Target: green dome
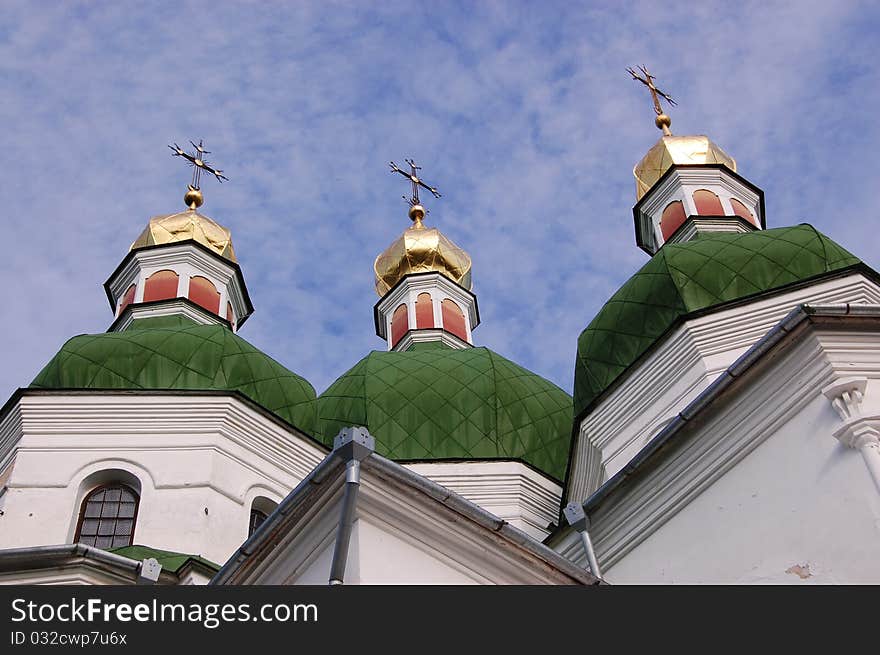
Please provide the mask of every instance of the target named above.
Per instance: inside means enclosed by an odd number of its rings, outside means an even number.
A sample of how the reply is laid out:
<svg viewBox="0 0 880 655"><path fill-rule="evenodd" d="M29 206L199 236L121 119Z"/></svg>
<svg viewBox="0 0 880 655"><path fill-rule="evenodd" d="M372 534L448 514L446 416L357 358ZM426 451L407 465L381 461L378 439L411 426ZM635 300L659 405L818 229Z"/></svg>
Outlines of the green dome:
<svg viewBox="0 0 880 655"><path fill-rule="evenodd" d="M30 386L34 388L69 389L97 389L206 390L237 391L310 435L315 427L315 391L307 381L289 370L222 325L201 325L179 315L136 320L125 331L76 336L70 339L36 377Z"/></svg>
<svg viewBox="0 0 880 655"><path fill-rule="evenodd" d="M859 264L860 260L809 225L803 225L744 233L724 233L703 236L682 244L667 244L614 294L579 337L575 368L574 401L575 416L580 417L603 392L671 327L681 319L693 313L779 289Z"/></svg>
<svg viewBox="0 0 880 655"><path fill-rule="evenodd" d="M332 384L318 399L318 433L328 446L341 428L353 425L366 426L375 439L377 453L398 461L520 459L558 480L564 477L571 436L572 401L569 395L549 381L482 347L457 350L434 344L426 344L420 348L402 352L372 352Z"/></svg>

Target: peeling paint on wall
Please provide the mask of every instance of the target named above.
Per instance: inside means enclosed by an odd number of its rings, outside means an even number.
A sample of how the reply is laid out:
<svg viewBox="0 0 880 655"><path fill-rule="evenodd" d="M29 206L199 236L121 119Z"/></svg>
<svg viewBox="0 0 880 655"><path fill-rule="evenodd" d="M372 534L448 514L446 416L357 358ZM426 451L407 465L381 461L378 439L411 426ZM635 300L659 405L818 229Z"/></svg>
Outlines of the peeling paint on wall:
<svg viewBox="0 0 880 655"><path fill-rule="evenodd" d="M785 573L797 575L799 578L804 579L810 578L812 575L808 561L807 563L801 564L796 564L786 569Z"/></svg>

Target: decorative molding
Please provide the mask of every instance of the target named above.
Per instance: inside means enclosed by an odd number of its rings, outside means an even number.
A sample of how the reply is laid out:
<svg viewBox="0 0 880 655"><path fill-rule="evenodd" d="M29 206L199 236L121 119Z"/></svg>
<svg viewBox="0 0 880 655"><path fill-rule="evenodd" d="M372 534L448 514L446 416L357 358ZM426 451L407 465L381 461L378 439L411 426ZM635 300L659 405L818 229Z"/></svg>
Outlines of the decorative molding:
<svg viewBox="0 0 880 655"><path fill-rule="evenodd" d="M738 216L714 217L703 217L696 215L691 215L670 237L666 243L681 243L693 240L703 234L728 233L746 233L759 229L753 224Z"/></svg>
<svg viewBox="0 0 880 655"><path fill-rule="evenodd" d="M111 325L108 332L122 331L129 327L135 320L162 316L181 315L199 324L206 325L224 325L233 328L225 319L205 309L186 298L179 297L142 304L129 304Z"/></svg>
<svg viewBox="0 0 880 655"><path fill-rule="evenodd" d="M387 341L389 350L395 345L391 343L391 322L395 309L402 304L407 305L410 331L417 331L415 307L418 294L427 293L431 296L434 309L435 329L434 335L442 337L442 314L439 306L443 299L448 298L455 302L464 314L467 339L468 346L472 340L472 332L479 324L479 314L476 296L440 273L433 272L408 275L395 285L374 307L376 334ZM449 344L457 347L453 342Z"/></svg>
<svg viewBox="0 0 880 655"><path fill-rule="evenodd" d="M325 450L294 429L285 429L255 411L233 396L187 394L182 396L158 395L146 391L94 394L22 396L15 411L8 414L2 428L9 433L0 450L0 463L32 453L114 453L116 457L136 457L137 453L167 453L171 458L184 451L216 452L265 481L269 488L284 494L298 480L306 476L325 455ZM241 504L250 482L242 479L243 488L223 489L224 494ZM158 477L156 488L176 488ZM69 476L62 476L54 486L67 487ZM13 486L33 486L33 483L13 481Z"/></svg>
<svg viewBox="0 0 880 655"><path fill-rule="evenodd" d="M417 487L403 484L374 470L363 469L349 557L352 573L346 572L347 583L376 582L365 561L382 555L377 549L387 545L381 538L385 535L436 561L438 569L426 572L426 576L444 576L444 568L458 575L449 581L461 583L459 576L478 584L574 584L576 580L503 536L424 493ZM283 535L268 550L259 552L260 561L223 584L260 584L297 583L331 546L339 511L340 489L339 483L324 479L313 494L289 511L293 522L285 527ZM505 522L494 519L499 526Z"/></svg>
<svg viewBox="0 0 880 655"><path fill-rule="evenodd" d="M744 204L750 211L756 222L754 229L764 229L765 221L763 214L763 192L740 176L722 165L694 165L674 166L642 197L633 210L635 220L637 244L650 254L656 253L664 242L660 225L662 214L668 204L675 201L682 201L687 216L698 215L693 200L693 192L702 189L711 191L719 197L726 214L730 212L730 218L735 219L729 200L735 198Z"/></svg>
<svg viewBox="0 0 880 655"><path fill-rule="evenodd" d="M473 347L472 345L441 328L434 329L424 329L408 330L391 350L397 352L402 352L407 350L415 344L419 343L440 342L454 349L465 349Z"/></svg>
<svg viewBox="0 0 880 655"><path fill-rule="evenodd" d="M590 445L601 450L603 463L609 477L622 468L638 451L660 423L674 416L710 384L713 380L798 304L880 303L880 286L860 273L856 272L733 307L709 313L686 321L670 333L641 361L631 368L581 422L573 455L572 472L569 477L567 499L584 500L593 490L595 466L590 464ZM857 359L858 350L850 355Z"/></svg>
<svg viewBox="0 0 880 655"><path fill-rule="evenodd" d="M845 377L836 380L822 389L822 393L831 403L843 423L832 435L842 443L860 452L877 489L880 493L880 415L865 416L862 412L862 404L868 381L866 377Z"/></svg>
<svg viewBox="0 0 880 655"><path fill-rule="evenodd" d="M805 323L802 330L790 335L787 349L756 365L762 367L716 404L712 413L704 414L665 448L663 457L656 457L652 465L604 500L591 514L593 538L599 560L605 571L624 558L765 441L790 423L815 401L817 393L835 379L837 367L845 367L854 376L880 380L880 349L875 331L837 330ZM556 551L579 562L584 559L577 534L567 534L556 543ZM871 449L880 456L880 446L870 445Z"/></svg>
<svg viewBox="0 0 880 655"><path fill-rule="evenodd" d="M836 380L822 389L822 394L831 401L832 406L844 422L849 422L861 416L860 407L867 384L867 377L848 377Z"/></svg>
<svg viewBox="0 0 880 655"><path fill-rule="evenodd" d="M240 325L254 311L248 299L243 277L238 266L192 242L182 242L132 251L126 257L126 263L113 274L105 284L108 294L112 299L114 312L118 311L119 302L128 288L134 283L137 288L134 304L142 302L145 282L152 274L161 270L174 270L181 279L178 294L183 288L188 289L188 280L196 274L208 278L220 293L219 315L225 320L227 300L232 306L235 326Z"/></svg>
<svg viewBox="0 0 880 655"><path fill-rule="evenodd" d="M405 467L445 487L502 519L514 525L539 541L549 534L548 525L557 522L562 490L558 484L522 463L513 461L492 461L459 463L441 462L406 464Z"/></svg>

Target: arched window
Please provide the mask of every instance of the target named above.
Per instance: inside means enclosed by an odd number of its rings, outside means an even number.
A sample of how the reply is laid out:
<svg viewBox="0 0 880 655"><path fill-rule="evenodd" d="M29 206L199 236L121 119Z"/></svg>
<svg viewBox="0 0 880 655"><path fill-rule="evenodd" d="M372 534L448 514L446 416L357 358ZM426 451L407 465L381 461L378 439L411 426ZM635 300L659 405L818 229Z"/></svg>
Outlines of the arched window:
<svg viewBox="0 0 880 655"><path fill-rule="evenodd" d="M256 532L256 531L269 515L258 509L252 509L250 513L250 517L248 533L248 538Z"/></svg>
<svg viewBox="0 0 880 655"><path fill-rule="evenodd" d="M230 302L227 302L226 314L226 318L229 323L234 327L234 314L232 306Z"/></svg>
<svg viewBox="0 0 880 655"><path fill-rule="evenodd" d="M118 312L120 315L126 307L133 302L135 294L136 287L133 283L123 296L119 304L119 308Z"/></svg>
<svg viewBox="0 0 880 655"><path fill-rule="evenodd" d="M448 298L443 300L441 304L443 324L444 329L463 340L467 342L467 335L464 314L458 305L452 300Z"/></svg>
<svg viewBox="0 0 880 655"><path fill-rule="evenodd" d="M75 538L75 542L106 549L131 545L138 511L139 497L131 487L120 483L111 483L96 488L85 496L81 508Z"/></svg>
<svg viewBox="0 0 880 655"><path fill-rule="evenodd" d="M253 500L250 516L248 534L248 538L252 535L268 517L277 506L277 503L265 497L258 497Z"/></svg>
<svg viewBox="0 0 880 655"><path fill-rule="evenodd" d="M425 329L434 327L433 303L430 294L426 293L418 294L416 305L416 324L417 329Z"/></svg>
<svg viewBox="0 0 880 655"><path fill-rule="evenodd" d="M163 270L152 274L146 281L144 289L144 294L143 301L146 302L176 298L178 290L178 277L177 273L171 270Z"/></svg>
<svg viewBox="0 0 880 655"><path fill-rule="evenodd" d="M409 329L407 308L405 304L401 304L396 308L392 317L391 326L391 336L392 348L400 340Z"/></svg>
<svg viewBox="0 0 880 655"><path fill-rule="evenodd" d="M729 198L735 215L743 218L753 224L757 224L750 210L741 202L735 198Z"/></svg>
<svg viewBox="0 0 880 655"><path fill-rule="evenodd" d="M668 240L675 232L686 220L686 214L682 201L673 201L667 205L662 214L660 223L661 231L664 241Z"/></svg>
<svg viewBox="0 0 880 655"><path fill-rule="evenodd" d="M199 276L194 276L190 279L189 290L189 299L205 309L215 314L219 315L220 299L220 294L213 283L205 277Z"/></svg>
<svg viewBox="0 0 880 655"><path fill-rule="evenodd" d="M719 198L715 193L704 189L694 191L693 198L698 215L711 216L724 216L725 214Z"/></svg>

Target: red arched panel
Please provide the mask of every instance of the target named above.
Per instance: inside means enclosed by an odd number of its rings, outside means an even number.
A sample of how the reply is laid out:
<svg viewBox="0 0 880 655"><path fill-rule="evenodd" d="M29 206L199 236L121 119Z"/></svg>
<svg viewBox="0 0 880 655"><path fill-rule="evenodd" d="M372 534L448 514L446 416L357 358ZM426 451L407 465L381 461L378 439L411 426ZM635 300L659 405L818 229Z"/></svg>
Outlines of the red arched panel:
<svg viewBox="0 0 880 655"><path fill-rule="evenodd" d="M434 325L433 304L430 294L426 293L422 293L417 297L416 306L416 324L417 329L426 329L435 327Z"/></svg>
<svg viewBox="0 0 880 655"><path fill-rule="evenodd" d="M125 308L134 301L136 287L133 283L123 296L120 302L119 307L118 313L122 313Z"/></svg>
<svg viewBox="0 0 880 655"><path fill-rule="evenodd" d="M143 301L147 302L167 299L172 298L176 298L178 294L178 275L174 271L168 270L162 270L153 274L147 279L145 284Z"/></svg>
<svg viewBox="0 0 880 655"><path fill-rule="evenodd" d="M757 222L749 209L745 205L735 198L731 198L730 201L735 215L743 218L753 224L757 225Z"/></svg>
<svg viewBox="0 0 880 655"><path fill-rule="evenodd" d="M457 304L449 298L442 300L441 306L442 310L443 328L463 340L467 342L467 335L464 314Z"/></svg>
<svg viewBox="0 0 880 655"><path fill-rule="evenodd" d="M194 276L190 279L189 290L189 299L202 307L215 314L219 314L220 294L212 282L206 278L199 276Z"/></svg>
<svg viewBox="0 0 880 655"><path fill-rule="evenodd" d="M694 192L693 197L698 215L713 216L724 216L725 212L717 195L710 191L703 189Z"/></svg>
<svg viewBox="0 0 880 655"><path fill-rule="evenodd" d="M391 337L392 347L394 347L409 329L408 322L408 314L406 304L402 304L396 308L392 317L391 326Z"/></svg>
<svg viewBox="0 0 880 655"><path fill-rule="evenodd" d="M667 205L662 214L660 223L661 231L664 241L668 240L674 233L686 220L686 214L682 201L673 201Z"/></svg>

